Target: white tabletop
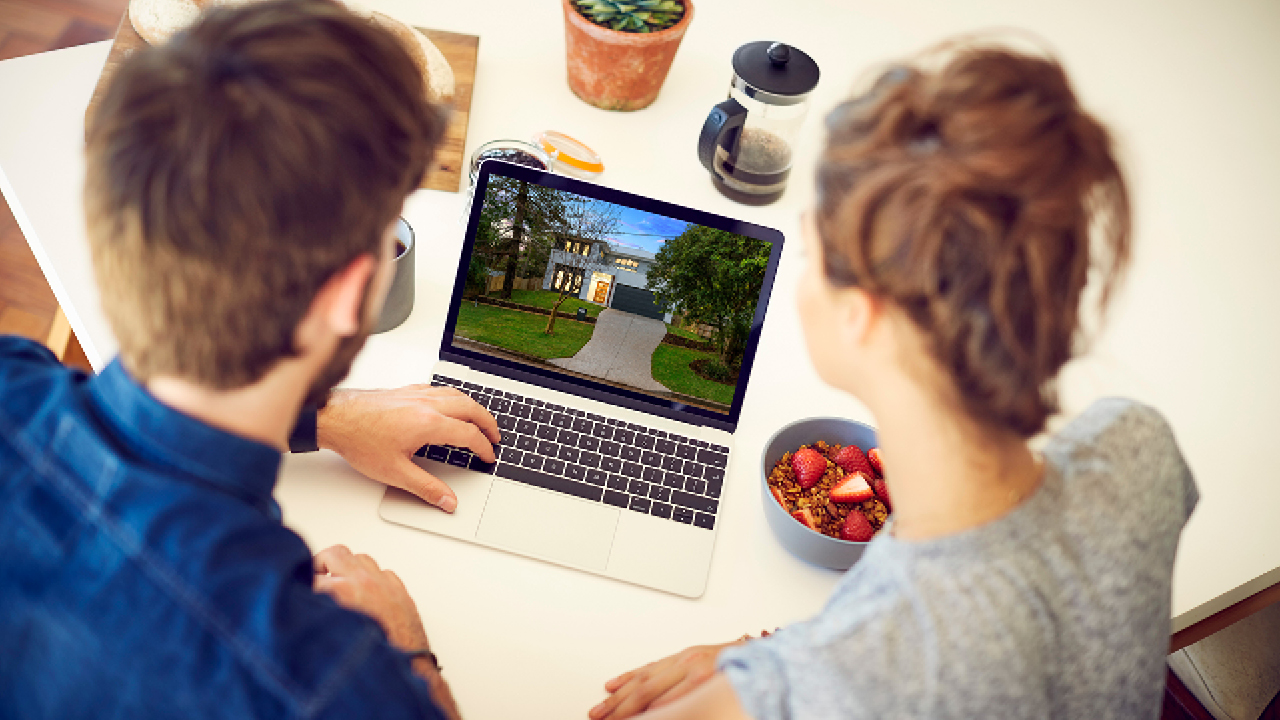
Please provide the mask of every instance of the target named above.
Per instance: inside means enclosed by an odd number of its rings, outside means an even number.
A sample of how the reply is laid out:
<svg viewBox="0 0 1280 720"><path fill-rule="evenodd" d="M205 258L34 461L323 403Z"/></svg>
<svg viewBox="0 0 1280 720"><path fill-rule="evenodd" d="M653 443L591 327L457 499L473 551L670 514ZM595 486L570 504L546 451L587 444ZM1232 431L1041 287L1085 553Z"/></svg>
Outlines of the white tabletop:
<svg viewBox="0 0 1280 720"><path fill-rule="evenodd" d="M1280 266L1280 43L1280 5L1261 1L1205 4L1166 1L1029 3L1022 0L877 2L698 0L695 17L657 103L631 115L599 111L576 100L564 82L562 15L553 3L430 3L390 0L376 4L415 24L482 36L467 151L488 140L556 129L578 137L603 155L605 184L776 227L788 237L729 471L718 543L706 595L692 601L385 523L375 513L383 490L327 452L287 459L277 493L287 520L316 550L340 541L400 571L418 604L463 710L472 717L579 717L602 696L601 685L612 674L698 642L720 641L805 617L818 610L839 576L786 556L766 528L756 484L761 443L781 424L804 416L839 415L874 422L862 405L821 385L804 355L794 302L799 213L812 196L812 167L822 139L822 118L869 65L909 53L950 34L995 26L1030 28L1058 50L1083 100L1114 129L1136 201L1137 249L1133 271L1092 354L1071 366L1062 383L1068 415L1104 394L1124 394L1155 405L1169 417L1201 487L1202 501L1184 533L1173 580L1173 630L1180 629L1280 579L1280 493L1270 444L1280 410L1280 285L1271 276ZM0 186L94 367L102 367L116 348L92 282L81 211L83 112L110 44L99 43L0 63ZM695 158L695 137L710 106L725 96L733 49L758 38L786 41L810 52L823 70L787 196L769 208L746 208L720 197ZM390 386L427 380L437 350L462 234L463 195L420 190L405 209L420 241L416 311L401 328L371 339L348 380L350 386Z"/></svg>

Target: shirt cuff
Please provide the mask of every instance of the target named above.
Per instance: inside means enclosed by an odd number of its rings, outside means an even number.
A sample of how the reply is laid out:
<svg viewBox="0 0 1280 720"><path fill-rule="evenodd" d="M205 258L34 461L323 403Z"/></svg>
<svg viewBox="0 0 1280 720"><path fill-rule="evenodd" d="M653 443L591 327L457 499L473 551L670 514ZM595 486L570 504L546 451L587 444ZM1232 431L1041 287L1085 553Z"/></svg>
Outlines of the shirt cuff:
<svg viewBox="0 0 1280 720"><path fill-rule="evenodd" d="M778 657L767 648L768 640L758 639L742 645L727 648L720 653L717 660L717 668L729 681L743 710L752 718L778 718L787 717L784 706L787 689L784 668Z"/></svg>
<svg viewBox="0 0 1280 720"><path fill-rule="evenodd" d="M317 408L303 407L298 417L289 439L289 450L295 453L318 451L317 428Z"/></svg>

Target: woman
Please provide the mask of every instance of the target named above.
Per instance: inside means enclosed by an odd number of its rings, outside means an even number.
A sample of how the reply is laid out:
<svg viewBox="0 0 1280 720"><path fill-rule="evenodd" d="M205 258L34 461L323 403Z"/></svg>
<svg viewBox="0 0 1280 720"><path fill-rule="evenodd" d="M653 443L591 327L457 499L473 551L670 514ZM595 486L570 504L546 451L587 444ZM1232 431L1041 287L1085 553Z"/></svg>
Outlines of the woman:
<svg viewBox="0 0 1280 720"><path fill-rule="evenodd" d="M937 68L897 67L829 116L829 141L820 163L817 211L805 221L806 274L798 297L809 352L823 381L860 398L876 417L895 521L870 544L817 617L758 640L695 648L615 678L605 686L612 695L589 713L593 720L627 717L648 708L651 718L790 718L1155 717L1159 711L1169 630L1171 569L1181 529L1197 500L1195 485L1167 426L1155 411L1126 400L1101 400L1049 439L1041 455L1027 445L1056 410L1055 377L1076 346L1082 291L1092 275L1104 303L1130 258L1128 196L1105 129L1080 107L1058 63L997 48L954 48Z"/></svg>

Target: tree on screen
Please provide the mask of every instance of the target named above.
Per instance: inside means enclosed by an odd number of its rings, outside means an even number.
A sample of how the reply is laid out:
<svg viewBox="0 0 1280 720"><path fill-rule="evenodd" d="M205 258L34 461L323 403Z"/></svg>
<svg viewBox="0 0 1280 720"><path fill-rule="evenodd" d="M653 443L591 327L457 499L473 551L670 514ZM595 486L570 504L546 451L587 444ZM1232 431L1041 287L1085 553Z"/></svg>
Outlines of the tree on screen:
<svg viewBox="0 0 1280 720"><path fill-rule="evenodd" d="M569 247L561 246L553 249L553 256L557 263L567 269L577 271L577 283L559 282L559 296L552 308L545 331L546 334L554 334L554 324L560 307L571 294L576 294L581 288L581 279L587 272L603 269L602 257L605 241L618 229L621 212L620 208L610 203L565 192L563 199L565 210L566 230L560 238L561 243L568 243ZM575 245L584 249L579 252L571 251Z"/></svg>
<svg viewBox="0 0 1280 720"><path fill-rule="evenodd" d="M763 283L770 253L767 243L730 232L691 224L682 234L664 243L647 275L647 286L657 297L659 303L690 321L709 325L713 330L712 340L725 367L735 369L741 365L758 299Z"/></svg>
<svg viewBox="0 0 1280 720"><path fill-rule="evenodd" d="M516 277L540 277L557 234L566 232L570 228L564 193L534 184L494 175L490 176L482 209L470 266L468 270L468 285L474 281L481 289L486 288L490 269L501 269L505 275L499 297L510 300Z"/></svg>

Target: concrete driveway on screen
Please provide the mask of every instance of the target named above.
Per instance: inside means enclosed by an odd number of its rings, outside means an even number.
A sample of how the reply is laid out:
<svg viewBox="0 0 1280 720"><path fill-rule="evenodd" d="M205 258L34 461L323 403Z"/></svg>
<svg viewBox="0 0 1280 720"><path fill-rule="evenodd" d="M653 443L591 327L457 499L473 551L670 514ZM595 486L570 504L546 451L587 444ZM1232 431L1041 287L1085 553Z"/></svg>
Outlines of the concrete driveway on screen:
<svg viewBox="0 0 1280 720"><path fill-rule="evenodd" d="M651 372L652 354L667 333L666 326L662 321L612 309L604 309L599 314L590 340L571 358L549 359L549 363L579 373L602 378L650 392L670 392L667 388L653 379Z"/></svg>

